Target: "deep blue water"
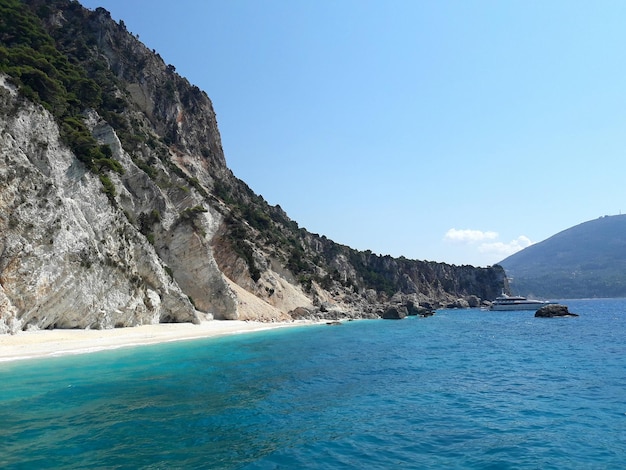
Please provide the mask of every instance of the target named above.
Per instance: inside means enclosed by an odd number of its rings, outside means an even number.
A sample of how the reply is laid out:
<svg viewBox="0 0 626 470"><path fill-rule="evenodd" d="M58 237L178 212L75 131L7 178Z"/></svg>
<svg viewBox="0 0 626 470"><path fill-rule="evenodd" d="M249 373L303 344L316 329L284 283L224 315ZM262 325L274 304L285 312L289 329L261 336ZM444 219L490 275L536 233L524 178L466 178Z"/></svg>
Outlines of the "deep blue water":
<svg viewBox="0 0 626 470"><path fill-rule="evenodd" d="M401 321L363 320L336 326L318 326L277 330L213 339L139 347L82 355L0 364L0 468L155 468L257 469L326 468L600 469L623 468L626 461L626 299L564 301L579 318L534 319L534 312L488 312L476 310L444 310L427 319L412 318Z"/></svg>

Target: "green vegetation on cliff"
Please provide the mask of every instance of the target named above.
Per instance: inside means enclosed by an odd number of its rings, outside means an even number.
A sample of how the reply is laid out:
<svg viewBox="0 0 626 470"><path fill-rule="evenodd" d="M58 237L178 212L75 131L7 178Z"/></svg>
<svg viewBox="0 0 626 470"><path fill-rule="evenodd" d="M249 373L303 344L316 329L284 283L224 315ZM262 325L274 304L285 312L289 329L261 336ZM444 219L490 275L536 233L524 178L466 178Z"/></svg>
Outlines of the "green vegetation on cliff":
<svg viewBox="0 0 626 470"><path fill-rule="evenodd" d="M18 0L0 0L0 71L4 72L12 78L21 95L34 102L43 105L56 118L64 140L82 162L92 171L101 175L104 191L114 203L115 190L107 176L102 173L107 170L123 173L121 165L111 158L110 148L98 144L83 122L81 114L87 108L99 109L103 103L101 89L95 81L87 77L86 71L80 66L70 62L71 58L59 51L54 40L44 29L40 19ZM37 10L41 13L49 12L49 7L44 4Z"/></svg>

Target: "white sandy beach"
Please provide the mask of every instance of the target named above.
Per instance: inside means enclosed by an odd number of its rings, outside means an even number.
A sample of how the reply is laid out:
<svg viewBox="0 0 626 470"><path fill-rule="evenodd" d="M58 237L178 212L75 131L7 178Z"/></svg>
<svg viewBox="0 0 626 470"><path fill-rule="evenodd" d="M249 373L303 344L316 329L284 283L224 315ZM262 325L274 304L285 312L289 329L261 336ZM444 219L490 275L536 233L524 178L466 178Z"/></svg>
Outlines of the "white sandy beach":
<svg viewBox="0 0 626 470"><path fill-rule="evenodd" d="M27 331L12 335L0 335L0 362L74 354L80 354L124 347L220 336L286 327L300 326L316 324L310 321L300 321L269 323L263 322L231 320L227 321L212 320L203 322L199 325L184 323L157 324L107 330L49 330Z"/></svg>

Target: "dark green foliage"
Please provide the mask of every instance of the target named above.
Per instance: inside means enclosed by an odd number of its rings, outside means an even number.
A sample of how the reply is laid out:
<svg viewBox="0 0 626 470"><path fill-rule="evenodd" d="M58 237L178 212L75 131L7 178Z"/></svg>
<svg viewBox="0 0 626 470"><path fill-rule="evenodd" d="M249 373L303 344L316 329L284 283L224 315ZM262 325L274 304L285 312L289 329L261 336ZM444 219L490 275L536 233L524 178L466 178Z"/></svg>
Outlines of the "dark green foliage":
<svg viewBox="0 0 626 470"><path fill-rule="evenodd" d="M298 277L298 281L302 286L305 291L306 292L310 292L312 287L312 284L313 280L311 275L301 275L299 276Z"/></svg>
<svg viewBox="0 0 626 470"><path fill-rule="evenodd" d="M281 225L293 231L298 231L299 229L297 222L290 219L289 218L279 205L273 207L269 207L269 215L272 220L276 223Z"/></svg>
<svg viewBox="0 0 626 470"><path fill-rule="evenodd" d="M193 178L193 177L190 178L185 175L185 178L193 188L197 190L199 194L200 194L204 197L208 197L208 194L197 178Z"/></svg>
<svg viewBox="0 0 626 470"><path fill-rule="evenodd" d="M245 260L248 266L248 270L251 277L255 282L261 277L261 273L254 263L253 251L250 243L247 241L248 233L246 229L242 224L231 217L227 222L229 229L229 239L234 250L241 258Z"/></svg>
<svg viewBox="0 0 626 470"><path fill-rule="evenodd" d="M101 152L104 156L106 158L111 158L112 156L112 151L109 145L103 144L99 146L100 153Z"/></svg>
<svg viewBox="0 0 626 470"><path fill-rule="evenodd" d="M99 145L79 117L65 117L62 123L62 133L64 141L72 148L77 158L86 164L89 169L99 174L106 170L111 170L119 174L123 174L124 170L119 162L111 158L112 152L108 145Z"/></svg>
<svg viewBox="0 0 626 470"><path fill-rule="evenodd" d="M116 193L115 185L112 182L108 176L101 173L99 177L103 187L103 192L106 194L113 206L117 207L117 203L115 199Z"/></svg>
<svg viewBox="0 0 626 470"><path fill-rule="evenodd" d="M180 219L183 221L192 221L196 219L200 213L204 213L208 210L202 206L199 205L183 210L180 215Z"/></svg>
<svg viewBox="0 0 626 470"><path fill-rule="evenodd" d="M307 271L309 266L306 260L305 254L303 250L298 246L294 246L287 262L287 267L293 274L297 275Z"/></svg>
<svg viewBox="0 0 626 470"><path fill-rule="evenodd" d="M251 205L246 205L243 211L243 215L246 221L253 227L261 231L265 231L269 229L271 225L271 220L267 213L263 211L259 208Z"/></svg>
<svg viewBox="0 0 626 470"><path fill-rule="evenodd" d="M161 221L161 215L159 211L154 209L149 213L141 213L138 219L140 232L146 236L153 231L154 225Z"/></svg>
<svg viewBox="0 0 626 470"><path fill-rule="evenodd" d="M183 223L187 223L191 225L196 233L204 237L206 233L202 226L197 221L198 216L202 213L207 212L207 209L199 205L183 210L180 214L177 224Z"/></svg>
<svg viewBox="0 0 626 470"><path fill-rule="evenodd" d="M323 289L328 290L332 287L333 283L333 277L329 274L325 275L320 281L320 287Z"/></svg>
<svg viewBox="0 0 626 470"><path fill-rule="evenodd" d="M97 108L102 102L101 88L92 80L84 78L80 78L74 85L73 88L79 101L85 106L88 107Z"/></svg>
<svg viewBox="0 0 626 470"><path fill-rule="evenodd" d="M352 265L361 279L366 289L373 289L380 292L384 292L389 295L393 295L398 289L398 285L393 277L394 270L381 269L382 265L378 261L382 258L370 252L362 253L354 250L350 250L350 261Z"/></svg>
<svg viewBox="0 0 626 470"><path fill-rule="evenodd" d="M220 180L215 180L213 190L214 195L225 202L229 204L233 204L233 199L231 196L231 190L225 183Z"/></svg>
<svg viewBox="0 0 626 470"><path fill-rule="evenodd" d="M88 77L84 69L71 63L66 56L57 49L54 39L45 31L38 17L31 12L26 6L15 0L0 0L0 70L11 76L24 97L42 105L51 112L59 124L62 138L78 158L92 171L100 175L104 191L112 202L115 198L115 188L111 180L101 173L108 170L123 173L121 165L111 158L112 154L108 146L100 146L83 123L80 113L87 108L96 108L103 103L101 88L96 82ZM37 12L41 14L49 13L49 8L44 5Z"/></svg>
<svg viewBox="0 0 626 470"><path fill-rule="evenodd" d="M133 162L152 179L156 180L158 173L157 169L150 165L150 161L148 162L143 161L136 158L133 158Z"/></svg>
<svg viewBox="0 0 626 470"><path fill-rule="evenodd" d="M159 211L154 209L149 213L141 213L138 218L139 228L140 232L144 235L150 244L154 245L155 241L154 229L154 225L159 223L161 220L161 215Z"/></svg>
<svg viewBox="0 0 626 470"><path fill-rule="evenodd" d="M124 170L120 163L114 159L108 158L94 158L92 161L97 173L101 173L105 169L113 171L119 174L123 174ZM93 152L91 152L93 159Z"/></svg>
<svg viewBox="0 0 626 470"><path fill-rule="evenodd" d="M41 28L38 18L27 11L18 0L2 0L0 3L0 42L8 46L12 46L18 44L22 44L35 49L39 49L45 46L53 46L54 42Z"/></svg>

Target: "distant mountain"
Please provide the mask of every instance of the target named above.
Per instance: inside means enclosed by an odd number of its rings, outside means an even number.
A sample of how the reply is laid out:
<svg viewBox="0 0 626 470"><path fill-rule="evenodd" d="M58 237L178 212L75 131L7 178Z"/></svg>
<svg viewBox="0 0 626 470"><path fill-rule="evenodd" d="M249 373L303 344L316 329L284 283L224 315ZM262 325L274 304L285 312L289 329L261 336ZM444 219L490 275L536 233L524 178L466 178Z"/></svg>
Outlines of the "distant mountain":
<svg viewBox="0 0 626 470"><path fill-rule="evenodd" d="M555 235L544 241L531 246L505 259L498 264L505 268L508 277L512 279L510 286L513 293L548 298L565 298L626 297L626 214L616 216L606 216L574 226Z"/></svg>

